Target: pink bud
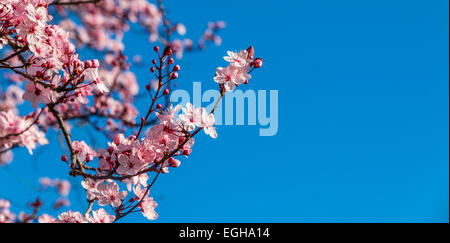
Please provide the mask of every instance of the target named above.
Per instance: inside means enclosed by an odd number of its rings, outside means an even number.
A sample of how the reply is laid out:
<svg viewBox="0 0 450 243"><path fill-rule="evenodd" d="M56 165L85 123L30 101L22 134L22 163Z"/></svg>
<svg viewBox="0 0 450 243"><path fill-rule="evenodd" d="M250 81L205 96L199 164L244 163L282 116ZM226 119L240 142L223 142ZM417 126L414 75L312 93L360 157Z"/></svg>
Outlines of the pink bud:
<svg viewBox="0 0 450 243"><path fill-rule="evenodd" d="M151 86L147 84L145 87L147 91L150 91L151 87Z"/></svg>
<svg viewBox="0 0 450 243"><path fill-rule="evenodd" d="M159 52L159 48L160 47L156 46L153 48L155 52Z"/></svg>
<svg viewBox="0 0 450 243"><path fill-rule="evenodd" d="M169 47L171 46L166 46L163 52L163 56L168 56L172 55L173 52L171 48Z"/></svg>
<svg viewBox="0 0 450 243"><path fill-rule="evenodd" d="M170 159L169 157L168 163L170 164L168 164L170 167L174 167L175 168L180 166L181 164L182 163L178 160L171 157Z"/></svg>
<svg viewBox="0 0 450 243"><path fill-rule="evenodd" d="M168 95L170 93L169 89L166 89L163 91L163 95Z"/></svg>
<svg viewBox="0 0 450 243"><path fill-rule="evenodd" d="M226 27L226 23L223 21L217 21L216 24L217 27L221 29L225 28Z"/></svg>
<svg viewBox="0 0 450 243"><path fill-rule="evenodd" d="M155 68L153 67L151 67L150 70L153 74L155 72Z"/></svg>
<svg viewBox="0 0 450 243"><path fill-rule="evenodd" d="M162 105L161 104L157 104L156 109L161 109L162 107Z"/></svg>
<svg viewBox="0 0 450 243"><path fill-rule="evenodd" d="M263 60L260 58L256 58L253 62L253 66L256 68L258 68L262 67L263 63Z"/></svg>
<svg viewBox="0 0 450 243"><path fill-rule="evenodd" d="M173 69L173 71L180 71L180 66L179 65L175 65Z"/></svg>
<svg viewBox="0 0 450 243"><path fill-rule="evenodd" d="M89 60L85 61L84 64L85 68L89 68L92 67L92 62Z"/></svg>
<svg viewBox="0 0 450 243"><path fill-rule="evenodd" d="M183 149L182 154L186 156L190 155L190 151L188 150L184 150Z"/></svg>
<svg viewBox="0 0 450 243"><path fill-rule="evenodd" d="M125 139L124 134L120 133L121 134L116 134L113 139L113 142L117 145L121 144L124 139Z"/></svg>
<svg viewBox="0 0 450 243"><path fill-rule="evenodd" d="M143 117L141 117L141 123L145 123L146 121L147 120Z"/></svg>
<svg viewBox="0 0 450 243"><path fill-rule="evenodd" d="M61 161L68 162L68 159L67 155L63 155L62 157L61 155Z"/></svg>
<svg viewBox="0 0 450 243"><path fill-rule="evenodd" d="M98 68L99 67L99 63L98 59L93 59L92 62L92 67L94 68Z"/></svg>
<svg viewBox="0 0 450 243"><path fill-rule="evenodd" d="M73 44L69 44L67 51L67 53L71 54L75 53L75 46Z"/></svg>
<svg viewBox="0 0 450 243"><path fill-rule="evenodd" d="M168 63L169 64L173 64L174 63L174 59L173 58L169 58Z"/></svg>
<svg viewBox="0 0 450 243"><path fill-rule="evenodd" d="M155 59L153 59L152 62L155 66L156 64L157 63Z"/></svg>
<svg viewBox="0 0 450 243"><path fill-rule="evenodd" d="M172 73L170 78L173 79L177 79L178 77L178 73L176 72L174 72Z"/></svg>

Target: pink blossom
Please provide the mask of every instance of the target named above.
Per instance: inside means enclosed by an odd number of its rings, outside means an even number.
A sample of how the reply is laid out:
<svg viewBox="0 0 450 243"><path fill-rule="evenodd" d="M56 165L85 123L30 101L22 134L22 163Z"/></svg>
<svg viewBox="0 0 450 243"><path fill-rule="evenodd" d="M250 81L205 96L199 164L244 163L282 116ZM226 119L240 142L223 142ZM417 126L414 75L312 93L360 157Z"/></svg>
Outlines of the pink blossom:
<svg viewBox="0 0 450 243"><path fill-rule="evenodd" d="M0 147L10 148L16 145L21 146L25 146L28 150L31 155L33 149L35 149L37 144L43 145L48 144L48 140L45 138L45 134L39 130L37 126L32 124L33 120L32 117L25 117L23 118L18 116L11 110L7 112L0 111ZM18 134L14 136L10 136L10 134Z"/></svg>
<svg viewBox="0 0 450 243"><path fill-rule="evenodd" d="M44 189L44 190L50 187L54 186L54 184L53 180L48 177L43 177L39 179L39 183L41 184L42 189Z"/></svg>
<svg viewBox="0 0 450 243"><path fill-rule="evenodd" d="M76 153L80 161L86 161L88 162L93 160L93 158L98 156L96 152L88 145L83 141L73 141L72 144L72 148L73 146L74 153Z"/></svg>
<svg viewBox="0 0 450 243"><path fill-rule="evenodd" d="M88 200L93 200L100 196L100 192L97 189L97 185L104 182L100 180L98 181L97 181L91 178L85 178L81 183L83 188L86 190Z"/></svg>
<svg viewBox="0 0 450 243"><path fill-rule="evenodd" d="M158 205L154 200L152 197L148 197L148 195L145 195L146 189L141 187L142 186L138 185L133 190L136 196L137 200L141 200L142 198L142 202L139 206L144 216L145 217L150 220L154 220L157 219L158 215L155 210L155 209Z"/></svg>
<svg viewBox="0 0 450 243"><path fill-rule="evenodd" d="M43 214L38 217L38 222L41 223L56 223L57 221L57 219L50 215L47 214Z"/></svg>
<svg viewBox="0 0 450 243"><path fill-rule="evenodd" d="M243 51L237 52L239 53L230 51L227 52L228 56L225 56L224 59L229 62L233 65L240 68L244 67L248 65L249 65L248 54L249 53L245 50L241 50Z"/></svg>
<svg viewBox="0 0 450 243"><path fill-rule="evenodd" d="M55 182L54 182L59 194L62 196L67 197L70 192L71 187L71 183L69 181L65 180L55 179Z"/></svg>
<svg viewBox="0 0 450 243"><path fill-rule="evenodd" d="M10 203L8 200L0 199L0 223L11 223L15 222L16 218L16 215L10 211L11 204Z"/></svg>
<svg viewBox="0 0 450 243"><path fill-rule="evenodd" d="M66 198L58 198L55 202L53 206L54 209L59 209L63 207L69 207L71 205L70 201Z"/></svg>
<svg viewBox="0 0 450 243"><path fill-rule="evenodd" d="M63 213L58 216L58 219L60 219L56 222L63 223L84 223L88 222L81 216L80 212L73 212L70 210L68 211Z"/></svg>
<svg viewBox="0 0 450 243"><path fill-rule="evenodd" d="M196 126L204 129L205 133L209 135L214 138L217 138L217 134L214 127L215 119L213 114L209 114L203 107L198 108L194 108L192 104L187 103L185 108L182 108L183 114L179 115L181 121L185 130L190 132L194 130Z"/></svg>
<svg viewBox="0 0 450 243"><path fill-rule="evenodd" d="M115 220L115 216L111 215L110 215L102 208L92 212L92 216L89 216L88 219L90 223L113 223Z"/></svg>
<svg viewBox="0 0 450 243"><path fill-rule="evenodd" d="M113 181L107 184L103 183L99 183L97 186L97 190L100 192L98 204L101 206L105 206L111 204L112 206L117 207L122 203L123 199L127 196L127 192L125 191L119 192L119 187L117 183Z"/></svg>
<svg viewBox="0 0 450 243"><path fill-rule="evenodd" d="M225 68L219 67L216 70L216 75L214 79L217 83L222 84L224 84L224 86L227 91L231 91L235 89L237 85L243 84L252 77L249 73L248 75L249 67L250 66L239 67L232 65L229 66Z"/></svg>
<svg viewBox="0 0 450 243"><path fill-rule="evenodd" d="M146 186L149 178L147 174L140 174L124 181L125 182L127 183L127 187L128 191L131 191L133 185L139 185Z"/></svg>
<svg viewBox="0 0 450 243"><path fill-rule="evenodd" d="M31 102L32 107L36 109L39 105L41 102L45 104L46 104L50 103L51 99L50 98L50 89L46 88L44 88L41 84L35 83L34 83L30 81L25 86L25 91L26 91L23 96L23 99Z"/></svg>
<svg viewBox="0 0 450 243"><path fill-rule="evenodd" d="M2 152L0 154L0 166L5 166L12 162L14 154L9 150L10 151Z"/></svg>

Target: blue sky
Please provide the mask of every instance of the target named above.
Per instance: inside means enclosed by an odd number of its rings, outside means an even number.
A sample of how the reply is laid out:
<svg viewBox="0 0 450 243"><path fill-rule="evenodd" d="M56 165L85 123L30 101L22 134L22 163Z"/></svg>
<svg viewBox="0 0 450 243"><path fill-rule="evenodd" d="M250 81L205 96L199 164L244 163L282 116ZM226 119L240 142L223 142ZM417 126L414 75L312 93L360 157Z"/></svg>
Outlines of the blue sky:
<svg viewBox="0 0 450 243"><path fill-rule="evenodd" d="M198 137L191 157L182 161L182 166L159 178L151 192L159 204L156 211L161 215L157 222L448 222L449 212L448 102L449 96L448 1L325 1L255 1L183 1L167 0L166 5L174 19L182 21L188 28L188 36L195 37L200 36L209 20L225 20L228 27L220 33L225 43L219 47L211 47L202 53L188 54L181 62L179 88L191 90L193 81L201 81L204 90L217 87L212 79L216 67L225 65L222 57L227 50L243 49L253 44L257 56L264 58L264 68L255 73L246 89L279 90L279 133L272 137L259 137L257 126L218 126L219 137L214 140L202 134ZM16 160L6 169L0 169L0 197L8 197L18 209L37 195L32 186L40 176L60 177L67 174L67 169L59 160L61 148L56 144L38 151L40 158L34 159L23 150L15 150ZM139 54L152 59L151 47L142 36L131 35L126 41L129 45L126 50L129 55ZM84 192L78 188L71 193L73 209L85 210ZM143 86L150 76L147 69L135 69ZM121 222L146 222L141 215L134 215ZM82 138L90 130L82 127L74 138Z"/></svg>

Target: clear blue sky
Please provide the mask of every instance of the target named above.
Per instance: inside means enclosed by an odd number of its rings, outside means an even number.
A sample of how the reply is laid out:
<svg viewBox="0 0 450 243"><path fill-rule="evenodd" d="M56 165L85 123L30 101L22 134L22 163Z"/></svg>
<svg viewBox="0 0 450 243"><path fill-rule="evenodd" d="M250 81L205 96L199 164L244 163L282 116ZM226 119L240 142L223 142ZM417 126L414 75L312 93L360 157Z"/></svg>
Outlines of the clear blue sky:
<svg viewBox="0 0 450 243"><path fill-rule="evenodd" d="M180 87L191 90L193 81L202 81L204 90L216 87L212 79L216 67L225 64L221 58L227 50L243 49L250 45L255 45L256 54L264 59L264 66L244 89L279 89L279 133L273 137L259 137L256 126L220 126L218 139L214 140L202 134L198 137L191 157L182 161L182 166L161 177L151 192L158 202L159 222L448 222L449 216L449 112L449 62L448 1L349 1L302 1L237 0L219 1L184 1L166 0L171 16L181 21L188 27L188 36L200 36L208 20L225 20L228 27L222 32L223 46L209 48L204 53L186 55L181 63L183 70L180 74ZM16 159L8 170L0 169L0 196L8 196L17 206L35 198L36 192L13 176L23 170L22 179L34 184L41 175L53 177L67 175L67 169L57 160L61 154L59 145L53 145L41 150L39 160L34 160L23 150L16 150ZM125 41L133 44L126 50L128 54L140 54L151 59L152 52L141 36L132 36ZM84 193L79 189L72 191L71 197L74 209L85 210ZM136 70L142 86L150 76L146 69ZM135 215L121 222L146 222L141 215ZM85 136L86 128L77 135Z"/></svg>

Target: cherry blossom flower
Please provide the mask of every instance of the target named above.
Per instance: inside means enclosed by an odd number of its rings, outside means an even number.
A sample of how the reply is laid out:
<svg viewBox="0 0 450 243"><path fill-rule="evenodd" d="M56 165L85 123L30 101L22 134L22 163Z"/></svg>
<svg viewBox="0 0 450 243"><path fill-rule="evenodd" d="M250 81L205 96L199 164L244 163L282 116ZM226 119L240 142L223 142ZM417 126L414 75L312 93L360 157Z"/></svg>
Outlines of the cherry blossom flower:
<svg viewBox="0 0 450 243"><path fill-rule="evenodd" d="M0 200L0 222L30 222L36 219L43 223L112 223L118 218L140 209L144 217L154 221L158 216L155 210L158 204L149 195L149 190L155 181L149 182L150 178L161 173L169 173L169 169L181 166L180 156L190 156L195 142L194 136L200 129L213 138L217 138L214 115L201 107L195 107L189 103L184 107L178 106L173 107L160 99L168 96L176 85L173 80L178 78L180 66L174 64L173 55L180 59L185 53L204 49L208 43L222 44L218 31L226 26L222 21L210 22L200 39L195 42L188 38L180 37L186 34L186 27L182 24L168 19L164 8L143 0L115 1L101 1L95 4L84 3L78 8L60 6L53 0L4 0L0 5L0 54L5 54L0 68L10 71L4 77L14 84L5 91L0 90L0 166L9 163L13 157L12 150L17 147L26 147L31 155L38 145L47 145L46 132L52 130L61 131L71 154L61 156L62 165L70 165L70 175L83 177L82 186L86 191L86 196L90 204L84 215L79 212L69 211L62 213L56 218L44 213L39 216L37 201L32 212L24 211L17 215L11 212L9 201ZM125 53L124 37L131 27L131 22L147 31L149 41L161 41L164 45L164 52L157 46L152 49L158 54L149 70L155 77L144 89L149 93L151 105L140 120L136 122L139 112L134 103L139 94L140 86ZM217 68L214 80L219 83L221 95L247 82L251 77L249 73L262 66L262 59L254 57L253 48L237 52L228 52L224 58L230 66ZM72 142L72 126L84 123L90 126L110 140L105 148L95 151L82 139ZM55 200L53 206L57 209L71 204L66 197L70 194L71 184L66 180L43 177L39 181L43 190L51 188L56 190L61 197ZM96 51L104 56L102 60L93 59L82 61L77 51L78 47ZM28 100L34 110L26 115L19 115L19 105ZM102 206L111 206L116 215L110 215L103 207L92 212L92 202ZM50 5L54 5L51 12L57 15L54 22L48 10ZM146 60L135 58L135 64L146 65ZM79 16L75 22L69 16ZM126 183L127 189L121 189Z"/></svg>
<svg viewBox="0 0 450 243"><path fill-rule="evenodd" d="M183 114L182 114L179 116L185 130L190 132L194 130L196 126L196 120L198 119L198 115L195 108L194 107L191 103L187 103L185 107L182 108Z"/></svg>
<svg viewBox="0 0 450 243"><path fill-rule="evenodd" d="M83 188L86 190L88 200L93 200L100 196L100 192L97 189L97 185L104 182L100 180L98 181L97 181L91 178L85 178L81 183Z"/></svg>
<svg viewBox="0 0 450 243"><path fill-rule="evenodd" d="M156 213L155 209L158 205L154 200L152 197L145 196L145 188L143 188L139 185L137 185L137 186L133 188L133 190L138 200L142 200L141 204L139 206L144 216L145 217L150 220L154 220L158 218L158 214Z"/></svg>
<svg viewBox="0 0 450 243"><path fill-rule="evenodd" d="M25 91L26 91L23 96L23 99L31 102L32 107L36 109L39 105L41 102L45 104L46 104L50 103L51 99L50 98L50 89L46 88L45 88L40 84L31 82L27 82L25 86Z"/></svg>
<svg viewBox="0 0 450 243"><path fill-rule="evenodd" d="M199 127L202 127L206 134L211 136L213 138L217 138L217 133L214 127L213 126L215 122L215 118L213 114L208 114L204 108L201 108L201 114L200 116L201 118L198 124Z"/></svg>
<svg viewBox="0 0 450 243"><path fill-rule="evenodd" d="M69 181L65 180L55 179L54 181L54 185L56 186L58 193L62 196L67 197L70 192L71 187L71 183Z"/></svg>
<svg viewBox="0 0 450 243"><path fill-rule="evenodd" d="M12 152L11 151L8 151L0 153L0 166L5 166L12 162L14 156Z"/></svg>
<svg viewBox="0 0 450 243"><path fill-rule="evenodd" d="M91 223L113 223L115 220L115 216L111 215L110 215L102 208L92 212L92 216L90 216L88 217L88 221Z"/></svg>
<svg viewBox="0 0 450 243"><path fill-rule="evenodd" d="M247 50L243 50L237 53L238 52L227 51L228 56L225 56L224 59L229 62L233 65L240 68L247 66L249 63Z"/></svg>
<svg viewBox="0 0 450 243"><path fill-rule="evenodd" d="M60 219L56 222L63 223L84 223L88 222L81 216L80 212L73 212L70 210L68 211L63 213L58 216L58 219Z"/></svg>
<svg viewBox="0 0 450 243"><path fill-rule="evenodd" d="M225 68L219 67L216 70L216 75L214 79L217 83L222 84L224 84L224 86L227 91L231 91L235 89L238 85L243 84L252 77L249 73L248 75L249 67L250 66L245 66L241 68L233 65L229 66Z"/></svg>
<svg viewBox="0 0 450 243"><path fill-rule="evenodd" d="M32 117L27 117L23 118L15 115L11 109L7 112L0 111L0 147L11 148L15 146L25 146L28 150L31 155L33 149L35 149L37 144L43 145L48 144L48 140L45 138L45 134L39 130L36 126L32 124ZM16 134L12 137L11 134Z"/></svg>
<svg viewBox="0 0 450 243"><path fill-rule="evenodd" d="M10 203L8 200L0 199L0 223L10 223L15 222L16 216L15 214L10 211L11 204Z"/></svg>
<svg viewBox="0 0 450 243"><path fill-rule="evenodd" d="M83 141L74 141L73 140L72 145L74 151L77 155L81 162L82 161L88 161L86 162L92 161L94 157L97 157L97 153L88 145Z"/></svg>
<svg viewBox="0 0 450 243"><path fill-rule="evenodd" d="M127 196L127 192L125 191L119 192L119 187L117 183L113 181L107 184L103 183L99 183L97 186L97 189L100 193L98 203L101 206L105 206L111 204L112 206L117 207L122 203L123 199Z"/></svg>
<svg viewBox="0 0 450 243"><path fill-rule="evenodd" d="M58 198L55 202L53 206L54 209L59 209L63 207L69 207L71 205L70 201L66 198Z"/></svg>
<svg viewBox="0 0 450 243"><path fill-rule="evenodd" d="M38 217L38 222L41 223L56 223L58 220L52 216L47 214L43 214Z"/></svg>

